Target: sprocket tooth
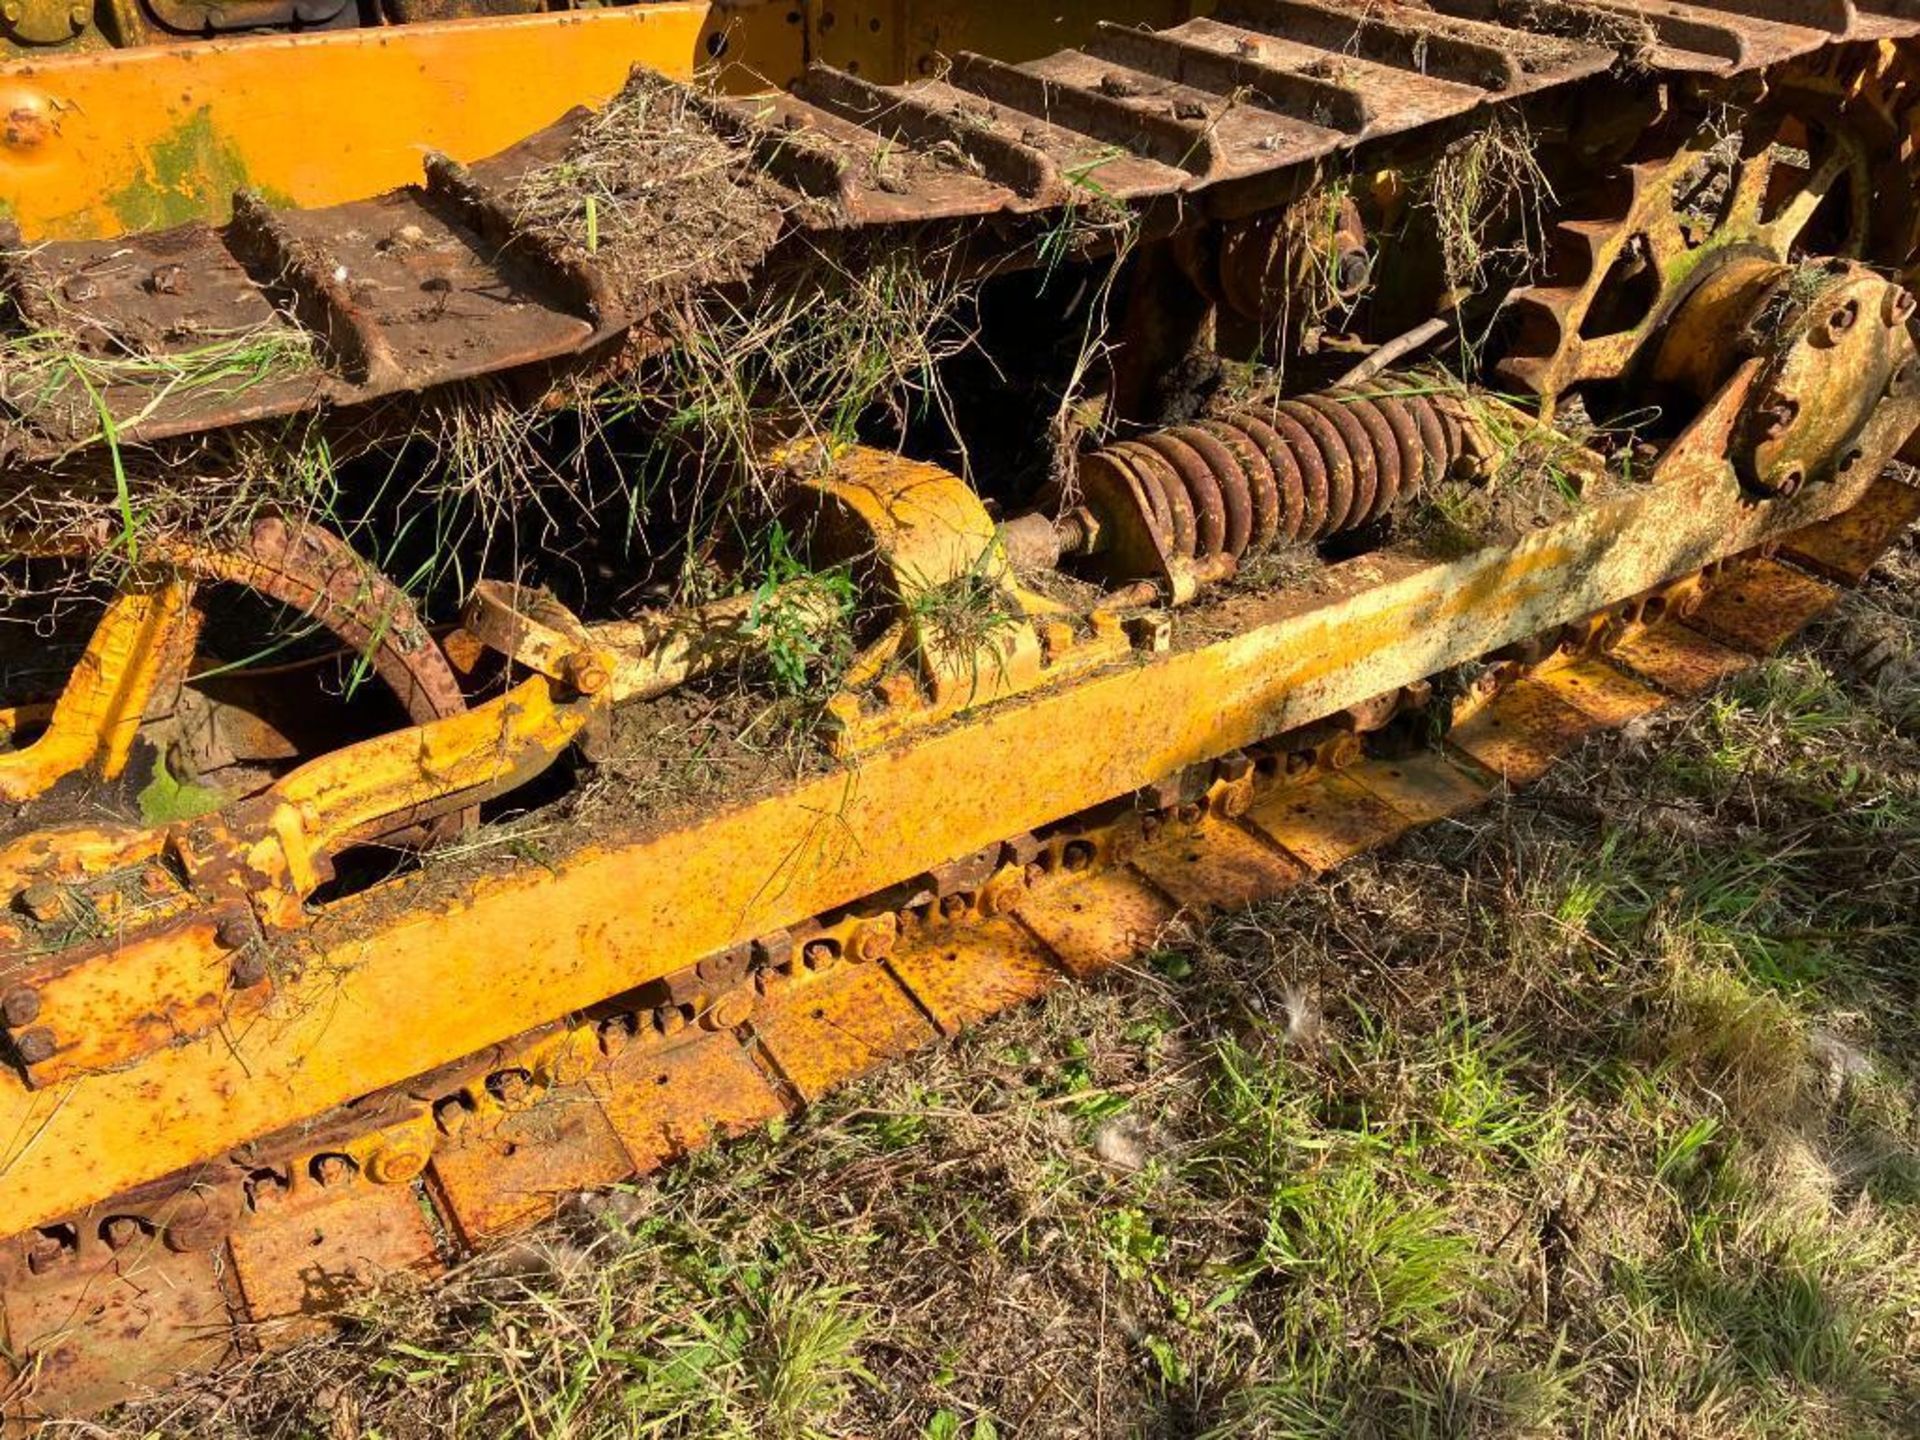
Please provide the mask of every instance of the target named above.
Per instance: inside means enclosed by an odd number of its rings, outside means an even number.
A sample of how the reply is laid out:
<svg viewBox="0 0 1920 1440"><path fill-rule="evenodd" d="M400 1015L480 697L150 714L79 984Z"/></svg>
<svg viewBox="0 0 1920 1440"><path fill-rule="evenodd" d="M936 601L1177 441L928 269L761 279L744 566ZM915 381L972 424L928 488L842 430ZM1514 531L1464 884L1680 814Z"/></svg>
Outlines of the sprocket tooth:
<svg viewBox="0 0 1920 1440"><path fill-rule="evenodd" d="M1608 245L1623 233L1621 221L1606 219L1574 219L1559 221L1555 228L1557 238L1570 249L1576 251L1591 265L1597 267L1601 255Z"/></svg>
<svg viewBox="0 0 1920 1440"><path fill-rule="evenodd" d="M1523 323L1531 327L1545 321L1554 336L1570 336L1572 328L1568 322L1568 313L1584 296L1582 287L1566 286L1533 286L1517 290L1508 297L1507 305L1519 312Z"/></svg>
<svg viewBox="0 0 1920 1440"><path fill-rule="evenodd" d="M1508 355L1497 364L1496 369L1500 375L1520 385L1533 394L1544 395L1548 393L1554 371L1552 357L1528 355Z"/></svg>

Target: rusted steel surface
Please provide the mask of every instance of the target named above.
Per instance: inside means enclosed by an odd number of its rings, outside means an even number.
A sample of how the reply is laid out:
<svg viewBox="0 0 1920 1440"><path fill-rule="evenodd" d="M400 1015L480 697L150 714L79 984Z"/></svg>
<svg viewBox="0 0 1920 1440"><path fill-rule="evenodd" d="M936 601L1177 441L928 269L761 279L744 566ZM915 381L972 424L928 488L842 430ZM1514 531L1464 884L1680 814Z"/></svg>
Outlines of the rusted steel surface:
<svg viewBox="0 0 1920 1440"><path fill-rule="evenodd" d="M1089 193L1136 208L1158 197L1208 192L1204 203L1224 215L1271 207L1277 177L1340 149L1605 71L1639 43L1592 39L1621 33L1621 14L1642 14L1660 36L1655 67L1722 72L1788 60L1842 38L1911 33L1910 22L1845 6L1845 13L1786 0L1705 6L1503 6L1460 0L1432 9L1383 5L1360 13L1314 0L1239 0L1216 15L1152 32L1101 24L1084 46L1015 65L961 50L944 76L889 87L815 64L784 94L696 100L690 110L789 192L784 237L820 244L828 232L957 217L1058 212ZM519 224L511 194L516 179L559 156L582 122L577 114L472 170L429 156L423 182L367 200L302 212L243 200L230 224L12 249L0 272L27 328L56 323L83 344L130 356L177 354L213 335L279 336L311 359L239 389L122 379L100 397L127 440L159 439L529 367L587 352L645 321L651 298L623 295L597 256ZM74 383L26 392L0 384L12 413L14 458L45 459L100 439L96 409Z"/></svg>
<svg viewBox="0 0 1920 1440"><path fill-rule="evenodd" d="M8 1350L20 1365L8 1403L11 1414L69 1413L119 1397L138 1384L217 1364L238 1341L271 1347L311 1335L329 1312L373 1286L433 1272L472 1249L549 1215L569 1193L622 1179L773 1118L886 1061L1074 978L1085 979L1142 955L1182 922L1259 901L1416 826L1473 806L1588 736L1670 698L1647 683L1645 656L1692 653L1702 643L1744 667L1756 656L1707 642L1691 622L1672 615L1610 635L1604 647L1549 659L1492 698L1448 738L1453 751L1364 760L1358 748L1285 738L1142 795L1142 809L1089 812L1015 848L1027 861L969 870L971 888L794 931L834 937L842 958L798 953L756 972L752 1001L712 1029L677 1009L613 1000L554 1029L490 1050L327 1121L254 1142L234 1158L18 1236L3 1247ZM1728 573L1722 584L1752 605L1779 595L1793 617L1837 592L1764 560ZM403 1166L375 1162L396 1124L423 1144ZM852 936L885 933L885 944L851 945ZM1682 666L1680 694L1691 693L1695 672ZM1328 757L1294 767L1296 753ZM1472 737L1503 736L1492 750Z"/></svg>

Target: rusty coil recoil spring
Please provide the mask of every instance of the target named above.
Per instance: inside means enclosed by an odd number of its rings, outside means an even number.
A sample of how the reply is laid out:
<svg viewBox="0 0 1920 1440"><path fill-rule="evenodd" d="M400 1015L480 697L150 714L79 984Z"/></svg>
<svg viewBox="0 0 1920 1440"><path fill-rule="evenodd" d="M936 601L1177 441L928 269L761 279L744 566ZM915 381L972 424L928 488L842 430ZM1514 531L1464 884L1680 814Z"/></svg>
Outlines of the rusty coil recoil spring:
<svg viewBox="0 0 1920 1440"><path fill-rule="evenodd" d="M1094 530L1086 547L1112 576L1175 578L1183 568L1203 580L1219 577L1243 556L1277 544L1316 541L1378 521L1464 461L1473 462L1487 450L1477 428L1456 398L1397 387L1390 381L1357 390L1326 392L1237 410L1106 446L1081 461L1080 488Z"/></svg>

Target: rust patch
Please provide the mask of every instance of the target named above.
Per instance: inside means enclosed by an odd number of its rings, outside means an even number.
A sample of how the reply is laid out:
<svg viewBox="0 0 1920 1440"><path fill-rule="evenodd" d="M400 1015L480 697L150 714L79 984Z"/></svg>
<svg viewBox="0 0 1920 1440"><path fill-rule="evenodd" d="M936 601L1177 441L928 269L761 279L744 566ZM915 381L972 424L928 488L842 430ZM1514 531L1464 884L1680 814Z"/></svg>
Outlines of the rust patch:
<svg viewBox="0 0 1920 1440"><path fill-rule="evenodd" d="M473 1126L456 1141L438 1148L430 1165L435 1185L463 1242L471 1245L527 1227L550 1215L567 1195L617 1182L634 1170L625 1147L589 1088L584 1083L551 1088L525 1109L505 1111L494 1124Z"/></svg>
<svg viewBox="0 0 1920 1440"><path fill-rule="evenodd" d="M1752 657L1722 644L1678 622L1670 621L1641 630L1627 637L1613 650L1613 658L1675 695L1687 698L1701 694L1751 665Z"/></svg>
<svg viewBox="0 0 1920 1440"><path fill-rule="evenodd" d="M1757 654L1770 654L1798 632L1806 623L1829 608L1838 594L1831 585L1771 560L1762 560L1716 585L1689 623L1717 639Z"/></svg>
<svg viewBox="0 0 1920 1440"><path fill-rule="evenodd" d="M124 1400L135 1387L175 1374L207 1369L223 1363L233 1350L231 1320L215 1256L209 1253L177 1254L150 1240L137 1245L102 1269L76 1270L70 1282L10 1289L2 1299L11 1353L24 1359L6 1409L24 1415L67 1415Z"/></svg>
<svg viewBox="0 0 1920 1440"><path fill-rule="evenodd" d="M437 1267L437 1250L418 1198L410 1184L378 1185L357 1176L329 1188L308 1187L304 1196L282 1200L280 1207L236 1231L230 1241L235 1270L251 1321L272 1331L273 1344L327 1332L329 1323L322 1316L398 1274L426 1272Z"/></svg>
<svg viewBox="0 0 1920 1440"><path fill-rule="evenodd" d="M705 1146L711 1139L736 1136L784 1113L785 1104L731 1032L703 1034L671 1047L630 1043L605 1070L589 1079L612 1127L625 1146L636 1170L644 1172Z"/></svg>
<svg viewBox="0 0 1920 1440"><path fill-rule="evenodd" d="M1485 802L1493 793L1487 786L1439 753L1421 753L1402 760L1372 760L1343 771L1345 778L1363 787L1414 824L1422 824L1459 814Z"/></svg>
<svg viewBox="0 0 1920 1440"><path fill-rule="evenodd" d="M1448 743L1511 784L1529 783L1543 775L1559 755L1602 725L1564 700L1539 678L1529 678L1515 685L1450 733Z"/></svg>
<svg viewBox="0 0 1920 1440"><path fill-rule="evenodd" d="M1558 697L1602 725L1618 726L1658 709L1665 703L1665 698L1657 691L1601 660L1587 659L1545 670L1536 678Z"/></svg>

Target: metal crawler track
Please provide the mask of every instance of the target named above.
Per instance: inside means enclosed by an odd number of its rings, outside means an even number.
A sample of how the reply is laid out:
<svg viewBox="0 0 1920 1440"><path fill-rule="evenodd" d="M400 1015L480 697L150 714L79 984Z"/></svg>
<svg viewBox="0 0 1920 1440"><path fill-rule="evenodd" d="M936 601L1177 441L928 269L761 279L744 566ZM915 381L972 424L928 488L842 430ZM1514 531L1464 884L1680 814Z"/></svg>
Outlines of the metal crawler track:
<svg viewBox="0 0 1920 1440"><path fill-rule="evenodd" d="M1079 816L954 861L918 883L879 894L506 1043L0 1244L0 1295L11 1352L20 1361L7 1408L16 1415L70 1413L106 1403L140 1386L308 1336L347 1296L402 1274L428 1275L551 1214L571 1193L620 1181L814 1102L838 1085L1065 982L1089 980L1149 949L1172 925L1265 900L1421 824L1457 814L1543 774L1580 740L1711 688L1775 648L1837 598L1834 534L1726 563L1568 626L1549 655L1522 646L1481 670L1441 748L1392 758L1368 755L1360 730L1386 719L1405 691L1347 722L1285 734Z"/></svg>
<svg viewBox="0 0 1920 1440"><path fill-rule="evenodd" d="M1723 78L1806 56L1838 43L1910 36L1920 29L1902 0L1716 0L1678 4L1659 0L1445 0L1353 10L1316 0L1235 0L1211 16L1155 32L1099 23L1085 45L1015 66L963 51L940 77L887 87L816 63L786 93L691 100L698 121L723 142L751 154L787 217L762 254L795 237L819 244L850 231L901 232L928 221L1055 215L1094 194L1137 211L1168 200L1224 218L1254 214L1286 199L1297 168L1354 146L1595 77L1627 62L1661 76ZM0 379L0 408L12 418L4 462L47 462L97 438L103 404L123 441L158 440L595 356L611 361L623 336L646 328L645 301L623 296L599 256L521 223L511 193L524 175L561 157L589 115L583 111L480 165L429 157L421 183L369 199L315 210L279 210L242 195L230 224L12 249L0 261L0 280L22 331L57 330L106 355L179 353L215 334L277 337L313 361L240 390L116 377L97 398L72 385L36 389Z"/></svg>

